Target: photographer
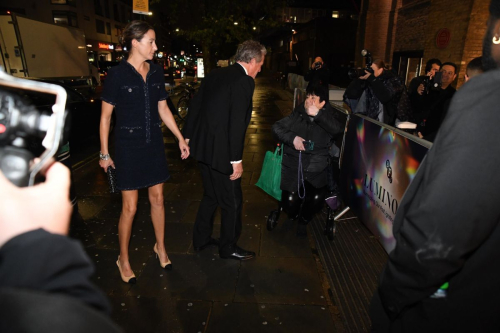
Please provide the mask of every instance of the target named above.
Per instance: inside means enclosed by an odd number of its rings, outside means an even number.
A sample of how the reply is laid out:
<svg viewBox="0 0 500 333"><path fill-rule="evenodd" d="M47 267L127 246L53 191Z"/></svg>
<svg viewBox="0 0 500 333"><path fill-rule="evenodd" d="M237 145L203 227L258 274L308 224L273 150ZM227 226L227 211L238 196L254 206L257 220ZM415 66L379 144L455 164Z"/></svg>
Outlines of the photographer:
<svg viewBox="0 0 500 333"><path fill-rule="evenodd" d="M344 100L358 100L356 107L352 107L352 112L364 114L369 117L389 125L393 126L398 113L398 104L401 96L405 88L399 77L385 68L385 63L380 59L375 59L371 64L369 69L365 69L365 74L353 80L344 93Z"/></svg>
<svg viewBox="0 0 500 333"><path fill-rule="evenodd" d="M32 187L21 188L15 187L0 171L0 308L3 309L0 316L0 332L117 332L121 330L106 316L110 311L110 306L104 295L88 279L93 272L93 266L80 243L65 236L68 231L71 209L69 198L69 170L60 163L54 163L46 172L46 181Z"/></svg>
<svg viewBox="0 0 500 333"><path fill-rule="evenodd" d="M274 134L283 145L283 153L281 183L282 197L281 201L283 209L292 220L298 217L297 237L307 237L307 225L313 217L323 206L328 184L327 173L329 154L329 149L333 143L332 141L335 136L343 131L343 127L334 117L334 112L328 101L328 91L324 86L316 85L307 88L305 102L297 106L291 115L275 123L272 128ZM298 179L299 163L302 163L303 181ZM305 196L302 195L305 190Z"/></svg>
<svg viewBox="0 0 500 333"><path fill-rule="evenodd" d="M423 95L426 90L428 91L429 87L432 86L434 77L436 73L440 71L442 64L440 60L435 58L429 59L426 64L425 73L427 74L416 77L411 81L409 86L408 91L409 96L412 103L416 100L418 100L418 97ZM412 104L412 106L415 111L415 106L414 108Z"/></svg>
<svg viewBox="0 0 500 333"><path fill-rule="evenodd" d="M421 96L421 109L419 113L414 114L414 122L418 124L417 128L418 136L427 140L433 142L441 124L446 115L450 102L456 90L451 85L456 77L457 66L454 63L446 62L441 67L440 71L442 75L441 86L429 90L428 93Z"/></svg>
<svg viewBox="0 0 500 333"><path fill-rule="evenodd" d="M330 77L329 71L324 64L322 57L316 57L314 61L311 66L311 69L304 75L304 80L309 82L307 88L318 85L324 86L328 90L329 79L329 75Z"/></svg>

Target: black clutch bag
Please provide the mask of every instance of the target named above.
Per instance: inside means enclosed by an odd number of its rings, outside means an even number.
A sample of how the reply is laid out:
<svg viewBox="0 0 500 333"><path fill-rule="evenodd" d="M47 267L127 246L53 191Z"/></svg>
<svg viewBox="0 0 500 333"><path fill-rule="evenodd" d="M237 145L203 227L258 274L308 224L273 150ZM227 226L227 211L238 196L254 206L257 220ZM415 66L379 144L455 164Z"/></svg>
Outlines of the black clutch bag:
<svg viewBox="0 0 500 333"><path fill-rule="evenodd" d="M116 170L110 166L109 166L107 170L107 176L108 180L109 190L111 194L119 193L119 190L117 189L116 178Z"/></svg>

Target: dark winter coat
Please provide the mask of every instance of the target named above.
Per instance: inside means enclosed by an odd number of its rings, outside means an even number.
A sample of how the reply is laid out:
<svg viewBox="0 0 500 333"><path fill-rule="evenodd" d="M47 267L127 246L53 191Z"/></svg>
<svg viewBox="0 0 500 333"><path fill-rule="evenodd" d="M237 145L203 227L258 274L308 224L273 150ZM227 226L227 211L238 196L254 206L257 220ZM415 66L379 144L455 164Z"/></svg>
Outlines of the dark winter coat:
<svg viewBox="0 0 500 333"><path fill-rule="evenodd" d="M284 144L282 167L282 174L281 189L291 192L297 191L298 179L298 172L299 152L294 147L293 142L296 136L300 136L306 141L310 141L314 142L314 147L312 151L307 150L302 152L302 160L304 180L306 180L317 188L327 185L327 178L325 170L328 164L329 150L335 136L342 133L344 128L334 117L334 110L327 102L315 117L308 116L304 107L304 102L300 105L288 116L275 123L272 128L274 134L280 142Z"/></svg>
<svg viewBox="0 0 500 333"><path fill-rule="evenodd" d="M500 332L500 283L500 206L497 201L500 196L500 175L497 171L500 164L500 146L494 142L498 134L500 95L497 91L500 84L500 70L494 70L468 82L454 95L447 115L432 146L400 203L393 225L393 232L397 243L381 275L376 303L372 305L372 316L373 332ZM446 298L430 298L444 282L449 282Z"/></svg>
<svg viewBox="0 0 500 333"><path fill-rule="evenodd" d="M384 123L394 126L398 111L398 103L405 87L398 76L389 70L384 70L382 74L377 77L371 75L365 80L357 79L353 80L346 90L344 96L348 99L358 100L364 91L366 91L367 99L367 109L359 113L364 114L373 119L377 119L379 112L379 101L383 106L383 115Z"/></svg>

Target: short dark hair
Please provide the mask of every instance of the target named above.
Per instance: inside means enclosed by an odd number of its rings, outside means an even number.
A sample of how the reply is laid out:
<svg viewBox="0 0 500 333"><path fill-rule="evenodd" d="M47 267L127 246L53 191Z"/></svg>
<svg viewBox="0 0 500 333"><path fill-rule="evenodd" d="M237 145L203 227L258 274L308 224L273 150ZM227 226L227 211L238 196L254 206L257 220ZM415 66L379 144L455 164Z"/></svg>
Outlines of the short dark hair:
<svg viewBox="0 0 500 333"><path fill-rule="evenodd" d="M483 72L482 57L476 57L469 62L466 68L467 71L476 71Z"/></svg>
<svg viewBox="0 0 500 333"><path fill-rule="evenodd" d="M430 58L426 63L425 70L425 74L426 74L431 71L433 63L439 65L440 69L442 66L442 64L440 60L436 58Z"/></svg>
<svg viewBox="0 0 500 333"><path fill-rule="evenodd" d="M149 30L155 30L148 22L144 21L134 20L127 24L124 29L122 34L119 38L119 41L122 47L123 51L126 55L127 59L132 47L132 41L135 39L140 41Z"/></svg>
<svg viewBox="0 0 500 333"><path fill-rule="evenodd" d="M314 85L309 85L306 90L306 96L313 95L318 96L320 100L320 102L329 100L329 93L328 89L324 86L319 84L312 84Z"/></svg>
<svg viewBox="0 0 500 333"><path fill-rule="evenodd" d="M457 74L457 65L455 63L451 62L446 62L441 65L441 69L445 66L447 65L450 66L454 67L455 74Z"/></svg>

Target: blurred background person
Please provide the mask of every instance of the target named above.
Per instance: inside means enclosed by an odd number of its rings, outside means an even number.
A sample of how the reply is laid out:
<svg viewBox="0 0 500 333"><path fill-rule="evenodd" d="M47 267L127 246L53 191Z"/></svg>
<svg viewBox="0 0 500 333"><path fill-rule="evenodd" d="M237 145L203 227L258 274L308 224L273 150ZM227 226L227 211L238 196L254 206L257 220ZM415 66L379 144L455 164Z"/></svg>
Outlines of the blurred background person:
<svg viewBox="0 0 500 333"><path fill-rule="evenodd" d="M482 57L476 57L469 62L466 68L465 81L465 82L469 81L472 77L478 76L484 72L483 67L482 61Z"/></svg>
<svg viewBox="0 0 500 333"><path fill-rule="evenodd" d="M446 115L452 98L457 90L452 85L452 84L456 78L457 66L451 62L443 63L440 71L442 74L442 81L441 85L434 89L430 89L427 94L422 95L422 107L421 112L414 114L414 120L417 124L417 131L420 138L433 142L436 135Z"/></svg>
<svg viewBox="0 0 500 333"><path fill-rule="evenodd" d="M371 118L392 126L394 126L398 111L398 106L402 93L405 88L400 78L391 71L387 69L383 60L379 59L375 59L371 65L371 71L365 70L366 74L353 80L347 88L344 95L344 99L351 100L357 100L358 102L353 112L363 114Z"/></svg>
<svg viewBox="0 0 500 333"><path fill-rule="evenodd" d="M408 93L411 101L412 100L419 95L421 96L424 93L426 86L432 85L435 73L440 71L442 64L440 60L436 58L432 58L427 61L425 69L425 75L418 76L411 80L410 84L408 88Z"/></svg>
<svg viewBox="0 0 500 333"><path fill-rule="evenodd" d="M107 172L109 166L116 168L117 187L122 193L122 209L118 227L120 254L116 263L123 281L129 283L135 283L136 279L129 262L129 244L133 221L137 209L138 189L147 188L151 207L151 217L155 233L156 243L153 248L162 268L173 269L165 249L164 240L165 214L163 192L163 183L170 178L168 170L161 126L162 120L178 139L182 159L189 157L189 148L179 130L173 116L166 103L167 95L162 67L152 62L156 49L155 33L152 27L146 21L132 21L124 29L120 42L127 55L118 66L110 68L102 94L102 109L100 129L101 148L99 165ZM110 157L108 143L111 115L116 108L115 151L115 161Z"/></svg>
<svg viewBox="0 0 500 333"><path fill-rule="evenodd" d="M304 76L304 80L308 82L308 87L319 85L323 85L328 90L330 74L328 69L325 65L321 57L316 57L311 65L311 67L308 72Z"/></svg>
<svg viewBox="0 0 500 333"><path fill-rule="evenodd" d="M283 145L283 153L281 183L282 197L281 201L283 209L291 220L298 218L297 237L307 237L307 225L318 211L323 207L328 188L327 169L329 165L329 151L335 136L343 132L344 128L334 117L334 110L328 102L328 90L321 85L307 87L305 102L297 106L292 114L275 123L272 128L274 134ZM303 173L303 181L298 179L298 172ZM298 169L301 162L302 170ZM305 191L305 197L301 196Z"/></svg>

